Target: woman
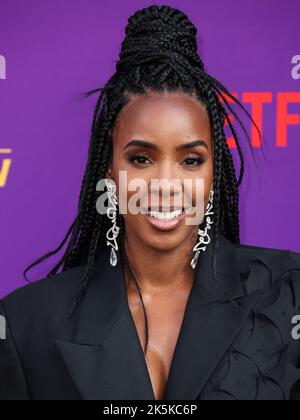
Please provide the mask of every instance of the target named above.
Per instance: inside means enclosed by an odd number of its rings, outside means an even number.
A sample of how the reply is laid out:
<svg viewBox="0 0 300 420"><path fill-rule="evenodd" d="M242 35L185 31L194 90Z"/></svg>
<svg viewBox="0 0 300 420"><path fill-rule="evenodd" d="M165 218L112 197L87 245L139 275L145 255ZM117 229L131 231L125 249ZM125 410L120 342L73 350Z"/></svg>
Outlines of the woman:
<svg viewBox="0 0 300 420"><path fill-rule="evenodd" d="M37 263L59 251L70 236L66 252L46 278L15 291L1 301L1 313L6 319L6 339L0 342L0 399L90 399L165 400L264 399L283 400L299 398L300 352L295 316L300 313L300 255L295 252L240 245L238 189L243 177L244 163L239 141L226 111L234 112L225 97L230 97L241 106L220 82L207 74L197 52L196 29L185 14L173 8L153 6L136 12L129 20L116 71L104 87L87 93L101 92L94 113L89 154L81 190L77 217L59 248L40 259ZM237 180L232 158L224 133L225 121L231 128L241 160L241 170ZM139 198L141 212L121 211L121 200L129 208L136 192L129 188L130 182L139 179L144 188ZM170 189L154 187L153 179L178 180ZM108 204L104 215L99 200L104 192L100 180L106 180ZM167 197L172 199L167 206L163 200ZM152 205L153 196L157 198L156 206Z"/></svg>

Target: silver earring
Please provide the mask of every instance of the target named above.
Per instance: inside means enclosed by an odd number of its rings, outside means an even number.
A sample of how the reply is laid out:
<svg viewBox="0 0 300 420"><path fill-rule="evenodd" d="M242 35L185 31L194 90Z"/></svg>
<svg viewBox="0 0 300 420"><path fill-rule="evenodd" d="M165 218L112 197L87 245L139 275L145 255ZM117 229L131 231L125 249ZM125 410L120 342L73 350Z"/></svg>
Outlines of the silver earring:
<svg viewBox="0 0 300 420"><path fill-rule="evenodd" d="M213 204L214 192L215 191L211 190L209 195L209 199L207 207L205 212L206 224L204 230L203 230L199 228L198 231L199 239L198 243L194 246L193 251L195 251L195 255L191 261L191 265L194 270L197 265L199 255L201 251L205 251L207 247L211 240L210 236L208 232L211 228L213 221L211 217L214 214L213 209Z"/></svg>
<svg viewBox="0 0 300 420"><path fill-rule="evenodd" d="M112 227L108 230L106 234L107 242L107 246L111 246L110 259L110 264L115 267L118 261L116 251L118 251L118 246L117 239L120 229L117 225L116 220L117 222L117 205L118 203L116 191L116 185L114 181L106 178L105 183L107 187L109 205L107 209L107 217L112 220Z"/></svg>

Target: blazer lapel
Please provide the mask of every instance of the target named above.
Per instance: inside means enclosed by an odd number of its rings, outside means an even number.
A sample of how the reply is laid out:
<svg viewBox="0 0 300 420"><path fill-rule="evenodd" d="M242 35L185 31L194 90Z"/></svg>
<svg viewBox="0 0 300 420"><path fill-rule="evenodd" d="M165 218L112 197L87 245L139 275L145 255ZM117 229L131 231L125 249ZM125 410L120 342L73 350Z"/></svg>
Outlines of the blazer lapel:
<svg viewBox="0 0 300 420"><path fill-rule="evenodd" d="M128 305L123 268L120 260L115 268L109 265L109 254L108 249L96 262L93 280L88 288L79 310L75 336L66 330L55 341L69 374L82 397L87 400L154 400L154 394L146 362L134 322ZM237 266L235 246L222 235L217 254L218 278L214 283L211 268L211 245L200 256L195 275L195 280L190 294L172 362L167 385L165 400L196 399L239 332L248 315L263 292L257 291L247 296L243 292ZM72 332L74 327L69 327Z"/></svg>
<svg viewBox="0 0 300 420"><path fill-rule="evenodd" d="M72 340L66 331L55 342L74 384L84 400L107 400L111 399L118 400L150 400L155 399L144 355L128 304L122 266L120 262L113 268L109 262L109 252L107 251L97 260L93 280L88 288L81 305L75 336Z"/></svg>
<svg viewBox="0 0 300 420"><path fill-rule="evenodd" d="M221 234L217 254L217 279L214 280L211 263L212 249L210 245L205 252L201 254L196 270L194 283L191 292L171 365L166 393L166 400L190 400L197 399L211 376L237 336L249 314L262 295L262 291L256 291L245 297L239 273L235 246Z"/></svg>

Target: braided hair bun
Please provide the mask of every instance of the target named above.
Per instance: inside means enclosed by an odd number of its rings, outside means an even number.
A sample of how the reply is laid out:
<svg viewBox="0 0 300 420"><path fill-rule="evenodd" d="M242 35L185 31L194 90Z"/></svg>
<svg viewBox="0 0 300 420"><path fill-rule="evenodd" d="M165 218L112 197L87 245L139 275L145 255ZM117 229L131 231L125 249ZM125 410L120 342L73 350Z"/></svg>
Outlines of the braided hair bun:
<svg viewBox="0 0 300 420"><path fill-rule="evenodd" d="M182 11L166 6L152 6L138 11L128 19L128 23L125 30L126 35L122 44L118 62L116 67L117 71L123 71L131 69L138 66L147 65L153 68L158 64L166 64L172 67L177 68L180 62L183 67L196 67L204 72L204 66L197 53L197 41L196 39L197 29L189 19Z"/></svg>

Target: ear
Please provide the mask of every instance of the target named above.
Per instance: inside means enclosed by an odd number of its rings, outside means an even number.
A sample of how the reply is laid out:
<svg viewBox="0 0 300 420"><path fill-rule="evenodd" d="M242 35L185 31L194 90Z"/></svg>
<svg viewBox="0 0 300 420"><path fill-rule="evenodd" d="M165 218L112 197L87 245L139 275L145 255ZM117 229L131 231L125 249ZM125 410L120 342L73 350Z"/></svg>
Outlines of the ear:
<svg viewBox="0 0 300 420"><path fill-rule="evenodd" d="M109 165L106 172L106 178L111 179L113 179L112 172L111 164L109 164Z"/></svg>

